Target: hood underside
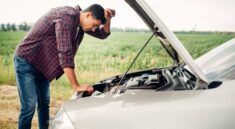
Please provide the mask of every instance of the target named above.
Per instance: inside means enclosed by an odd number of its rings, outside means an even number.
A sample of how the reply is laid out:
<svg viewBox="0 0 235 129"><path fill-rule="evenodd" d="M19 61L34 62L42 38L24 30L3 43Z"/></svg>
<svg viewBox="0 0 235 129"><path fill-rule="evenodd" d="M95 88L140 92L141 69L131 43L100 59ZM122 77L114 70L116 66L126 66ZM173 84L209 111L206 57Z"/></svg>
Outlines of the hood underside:
<svg viewBox="0 0 235 129"><path fill-rule="evenodd" d="M184 47L178 38L176 37L174 33L169 30L166 26L155 13L147 4L144 0L125 0L135 11L142 19L146 24L149 28L155 35L160 41L160 42L166 50L172 59L173 59L176 64L179 64L179 61L178 54L184 62L188 65L191 70L199 80L203 82L208 83L208 81L206 77L202 71L196 64L191 56L188 52Z"/></svg>

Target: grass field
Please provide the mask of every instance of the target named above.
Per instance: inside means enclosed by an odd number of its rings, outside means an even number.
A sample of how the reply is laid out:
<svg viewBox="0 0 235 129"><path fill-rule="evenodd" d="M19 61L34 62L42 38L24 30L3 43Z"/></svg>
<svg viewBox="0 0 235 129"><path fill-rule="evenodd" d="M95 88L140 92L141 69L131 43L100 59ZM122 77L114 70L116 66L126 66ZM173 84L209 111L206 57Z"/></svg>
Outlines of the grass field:
<svg viewBox="0 0 235 129"><path fill-rule="evenodd" d="M93 83L101 79L125 72L129 65L140 49L151 35L151 33L137 32L113 32L109 38L105 40L100 40L86 35L80 47L75 60L76 68L76 72L81 83ZM15 87L7 86L3 86L3 84L11 85L15 86L15 81L13 63L13 54L16 46L27 32L0 32L0 129L5 129L16 128L17 124L17 119L19 108L19 102L17 92ZM196 58L226 41L235 37L235 33L177 33L177 37L182 41L184 45L193 57ZM172 61L167 54L162 48L159 42L154 37L132 67L131 71L172 65ZM70 96L73 92L68 82L63 75L58 81L53 81L51 88L51 115L55 111L58 106ZM38 126L35 117L34 123L34 127Z"/></svg>
<svg viewBox="0 0 235 129"><path fill-rule="evenodd" d="M111 75L122 73L126 70L128 66L135 56L136 54L146 41L150 37L151 33L135 32L113 32L109 38L105 40L100 40L86 35L80 47L75 60L77 74L80 81L86 83L91 83L95 82L100 79L104 78ZM0 32L0 84L8 84L15 85L15 82L13 68L13 54L16 46L22 39L26 33L24 32ZM183 42L185 46L194 58L195 58L226 41L234 37L235 37L235 33L178 33L177 35L179 39ZM150 68L157 67L162 67L173 63L166 53L162 48L156 38L151 40L151 41L138 59L134 65L131 70L137 70ZM69 84L63 76L60 80L52 83L54 84L58 84L66 86Z"/></svg>

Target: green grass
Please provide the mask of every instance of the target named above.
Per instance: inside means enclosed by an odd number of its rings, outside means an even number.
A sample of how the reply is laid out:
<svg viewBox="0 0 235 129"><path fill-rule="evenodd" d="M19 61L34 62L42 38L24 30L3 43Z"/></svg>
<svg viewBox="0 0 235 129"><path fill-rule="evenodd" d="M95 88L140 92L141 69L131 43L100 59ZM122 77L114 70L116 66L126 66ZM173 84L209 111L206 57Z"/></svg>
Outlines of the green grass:
<svg viewBox="0 0 235 129"><path fill-rule="evenodd" d="M81 83L93 83L101 79L118 74L123 73L128 67L138 52L151 35L151 33L137 32L114 32L105 40L100 40L87 35L86 35L80 47L75 60L76 67L76 71L78 78ZM13 66L13 54L16 46L23 38L26 32L0 32L0 84L10 84L14 86L15 82ZM235 33L177 33L177 37L181 40L192 56L194 58L196 58L208 51L228 40L235 37ZM169 57L156 38L153 38L132 67L131 71L151 68L168 66L173 64L172 60ZM61 85L65 87L70 87L68 82L63 75L62 78L57 81L52 82L53 85Z"/></svg>
<svg viewBox="0 0 235 129"><path fill-rule="evenodd" d="M206 34L208 33L202 34L198 33L200 34L179 34L177 35L180 40L184 43L184 45L190 53L194 59L205 53L214 48L220 45L226 41L228 41L230 39L235 38L235 33L212 33Z"/></svg>
<svg viewBox="0 0 235 129"><path fill-rule="evenodd" d="M26 33L27 32L0 32L0 84L11 84L11 85L15 84L15 80L13 68L13 54L17 44L20 42Z"/></svg>

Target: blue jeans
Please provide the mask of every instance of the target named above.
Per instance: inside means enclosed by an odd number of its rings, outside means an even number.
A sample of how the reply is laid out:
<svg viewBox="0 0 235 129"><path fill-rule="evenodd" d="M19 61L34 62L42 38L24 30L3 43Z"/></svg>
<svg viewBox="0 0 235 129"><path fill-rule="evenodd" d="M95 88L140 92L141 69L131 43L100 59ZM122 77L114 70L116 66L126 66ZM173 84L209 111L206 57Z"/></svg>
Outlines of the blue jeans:
<svg viewBox="0 0 235 129"><path fill-rule="evenodd" d="M18 128L21 129L30 129L33 116L35 111L36 105L37 105L38 118L39 126L40 129L48 129L49 121L49 112L50 96L50 92L49 88L50 82L38 71L32 66L29 64L22 58L16 55L15 54L14 61L15 71L16 75L16 79L20 101L20 105L21 105L20 109L19 120Z"/></svg>

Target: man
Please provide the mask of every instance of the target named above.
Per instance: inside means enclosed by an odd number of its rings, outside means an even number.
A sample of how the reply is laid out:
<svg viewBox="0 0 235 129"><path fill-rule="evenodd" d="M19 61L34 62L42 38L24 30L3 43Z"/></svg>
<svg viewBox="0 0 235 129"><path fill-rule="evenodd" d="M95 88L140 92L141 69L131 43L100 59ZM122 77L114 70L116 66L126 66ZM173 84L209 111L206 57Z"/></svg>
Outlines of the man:
<svg viewBox="0 0 235 129"><path fill-rule="evenodd" d="M49 83L54 79L58 79L64 72L75 91L87 91L91 93L93 92L92 86L88 84L80 84L76 78L74 70L74 58L78 48L83 38L84 32L101 39L105 39L110 33L110 26L111 18L115 15L115 11L111 9L103 9L103 7L97 4L94 4L82 11L78 6L74 8L69 6L54 8L38 20L16 49L14 60L16 76L16 79L21 106L19 118L19 129L31 129L31 122L37 105L39 128L44 129L48 128L50 95L49 88Z"/></svg>

